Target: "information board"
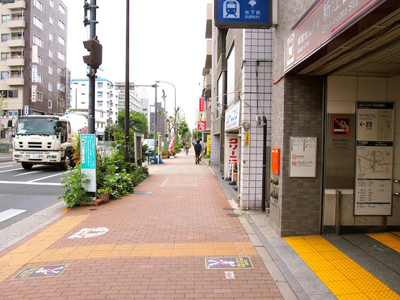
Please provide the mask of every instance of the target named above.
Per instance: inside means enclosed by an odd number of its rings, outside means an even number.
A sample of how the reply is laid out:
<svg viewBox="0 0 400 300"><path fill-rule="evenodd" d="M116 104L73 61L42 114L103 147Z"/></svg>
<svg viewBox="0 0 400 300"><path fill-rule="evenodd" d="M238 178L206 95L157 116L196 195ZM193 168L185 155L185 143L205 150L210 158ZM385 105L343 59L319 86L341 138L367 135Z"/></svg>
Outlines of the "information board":
<svg viewBox="0 0 400 300"><path fill-rule="evenodd" d="M90 181L86 184L82 184L82 186L86 191L91 192L96 192L96 149L95 134L81 134L80 139L80 147L81 151L80 155L81 167L82 165L81 171Z"/></svg>
<svg viewBox="0 0 400 300"><path fill-rule="evenodd" d="M355 202L354 215L392 215L392 201L393 159L394 131L394 103L363 103L359 102L357 105L357 122L356 167Z"/></svg>
<svg viewBox="0 0 400 300"><path fill-rule="evenodd" d="M290 177L316 177L317 149L317 137L290 137Z"/></svg>

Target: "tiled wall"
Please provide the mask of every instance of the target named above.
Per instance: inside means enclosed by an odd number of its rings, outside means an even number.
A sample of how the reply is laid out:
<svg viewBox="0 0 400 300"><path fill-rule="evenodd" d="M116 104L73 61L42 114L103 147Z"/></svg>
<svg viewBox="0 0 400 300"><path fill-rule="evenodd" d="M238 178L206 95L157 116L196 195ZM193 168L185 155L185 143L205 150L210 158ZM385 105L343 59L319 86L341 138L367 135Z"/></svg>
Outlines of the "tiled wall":
<svg viewBox="0 0 400 300"><path fill-rule="evenodd" d="M266 117L267 121L267 147L270 147L271 141L271 100L271 95L272 53L272 30L267 30L245 29L243 35L243 62L240 61L242 81L242 100L241 117L242 123L246 122L250 123L250 146L245 146L245 130L242 128L240 132L241 138L241 172L240 176L241 180L240 184L241 188L241 208L260 209L262 206L262 178L263 156L263 127L257 127L256 121L257 116ZM270 167L267 164L267 173Z"/></svg>

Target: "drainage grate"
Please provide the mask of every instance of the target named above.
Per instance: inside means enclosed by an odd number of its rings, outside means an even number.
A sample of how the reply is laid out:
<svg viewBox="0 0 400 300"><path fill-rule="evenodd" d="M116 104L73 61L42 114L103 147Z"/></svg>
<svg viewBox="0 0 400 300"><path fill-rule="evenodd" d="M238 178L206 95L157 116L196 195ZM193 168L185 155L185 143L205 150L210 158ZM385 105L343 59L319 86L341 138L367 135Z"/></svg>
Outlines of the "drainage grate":
<svg viewBox="0 0 400 300"><path fill-rule="evenodd" d="M140 194L145 195L152 194L152 192L150 191L135 191L134 194Z"/></svg>
<svg viewBox="0 0 400 300"><path fill-rule="evenodd" d="M231 217L238 217L241 215L237 214L229 214L226 216Z"/></svg>

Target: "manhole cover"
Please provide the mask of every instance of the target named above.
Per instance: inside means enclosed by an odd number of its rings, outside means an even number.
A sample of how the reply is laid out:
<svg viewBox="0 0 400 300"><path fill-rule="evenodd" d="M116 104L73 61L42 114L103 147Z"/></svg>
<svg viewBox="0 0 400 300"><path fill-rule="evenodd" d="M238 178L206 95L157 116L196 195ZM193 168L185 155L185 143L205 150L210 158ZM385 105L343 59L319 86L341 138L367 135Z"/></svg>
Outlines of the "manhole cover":
<svg viewBox="0 0 400 300"><path fill-rule="evenodd" d="M233 208L226 207L222 209L226 210L233 211L234 209L235 208Z"/></svg>
<svg viewBox="0 0 400 300"><path fill-rule="evenodd" d="M237 214L229 214L226 216L231 217L238 217L241 215Z"/></svg>
<svg viewBox="0 0 400 300"><path fill-rule="evenodd" d="M135 191L134 194L140 194L145 195L152 194L152 192L150 191Z"/></svg>

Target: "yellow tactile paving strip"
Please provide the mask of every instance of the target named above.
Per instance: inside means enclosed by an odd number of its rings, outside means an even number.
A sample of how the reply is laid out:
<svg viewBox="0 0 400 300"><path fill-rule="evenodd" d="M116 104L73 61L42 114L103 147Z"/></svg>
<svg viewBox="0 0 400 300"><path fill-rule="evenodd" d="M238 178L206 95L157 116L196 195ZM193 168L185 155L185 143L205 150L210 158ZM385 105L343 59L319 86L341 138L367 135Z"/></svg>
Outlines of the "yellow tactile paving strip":
<svg viewBox="0 0 400 300"><path fill-rule="evenodd" d="M56 249L48 249L30 259L31 263L58 261L81 259L113 258L132 257L183 257L188 256L193 257L216 256L246 256L259 255L251 242L235 242L211 243L163 243L141 244L108 244L76 247Z"/></svg>
<svg viewBox="0 0 400 300"><path fill-rule="evenodd" d="M326 285L338 299L383 299L387 300L394 299L400 299L400 296L379 280L360 266L322 237L318 236L302 236L300 237L290 237L284 238L288 243Z"/></svg>
<svg viewBox="0 0 400 300"><path fill-rule="evenodd" d="M43 231L20 246L0 258L0 283L12 275L21 268L21 267L30 262L62 237L72 229L88 217L88 215L80 215L82 216L66 217Z"/></svg>
<svg viewBox="0 0 400 300"><path fill-rule="evenodd" d="M391 248L396 251L400 253L400 233L398 232L394 232L390 233L385 233L369 234L367 235L374 239Z"/></svg>

